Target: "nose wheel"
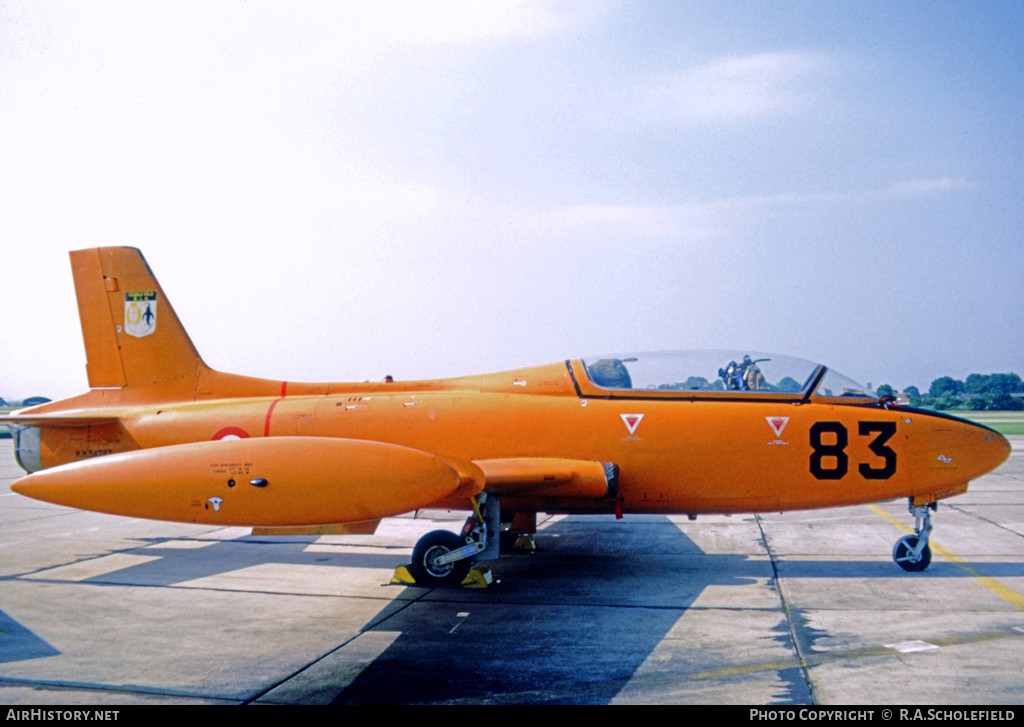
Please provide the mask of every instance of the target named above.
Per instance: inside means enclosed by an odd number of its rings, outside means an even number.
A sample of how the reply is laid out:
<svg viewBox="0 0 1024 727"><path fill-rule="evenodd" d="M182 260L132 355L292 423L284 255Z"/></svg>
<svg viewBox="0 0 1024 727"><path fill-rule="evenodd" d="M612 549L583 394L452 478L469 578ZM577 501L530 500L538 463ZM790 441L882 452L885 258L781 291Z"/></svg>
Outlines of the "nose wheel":
<svg viewBox="0 0 1024 727"><path fill-rule="evenodd" d="M931 523L931 511L936 510L938 503L930 503L916 507L911 499L908 510L915 516L915 534L902 537L896 543L893 550L893 558L897 565L907 571L918 572L925 570L931 563L931 551L928 543L928 539L933 527Z"/></svg>
<svg viewBox="0 0 1024 727"><path fill-rule="evenodd" d="M894 561L905 570L913 572L923 571L928 567L931 561L931 551L926 542L922 548L918 548L921 540L915 536L907 535L897 541L893 551Z"/></svg>

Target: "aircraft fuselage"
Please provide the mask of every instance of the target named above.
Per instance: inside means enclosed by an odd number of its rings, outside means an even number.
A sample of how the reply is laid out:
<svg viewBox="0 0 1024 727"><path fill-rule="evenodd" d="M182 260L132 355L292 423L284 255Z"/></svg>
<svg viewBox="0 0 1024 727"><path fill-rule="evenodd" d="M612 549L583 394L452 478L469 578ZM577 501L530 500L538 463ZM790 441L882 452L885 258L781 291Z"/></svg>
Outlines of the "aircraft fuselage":
<svg viewBox="0 0 1024 727"><path fill-rule="evenodd" d="M460 459L559 458L617 463L619 479L616 501L534 493L506 495L505 505L511 509L562 512L707 513L758 512L846 505L904 497L927 503L965 491L967 482L1005 459L1007 446L1001 435L973 423L923 410L867 404L743 400L709 397L613 399L580 395L573 383L573 361L485 376L429 382L333 385L281 384L279 396L208 400L136 408L116 421L73 427L50 427L43 430L40 458L44 468L110 454L193 442L262 437L310 437L383 442ZM436 506L466 509L466 499L439 501ZM292 393L310 389L336 390L325 394Z"/></svg>

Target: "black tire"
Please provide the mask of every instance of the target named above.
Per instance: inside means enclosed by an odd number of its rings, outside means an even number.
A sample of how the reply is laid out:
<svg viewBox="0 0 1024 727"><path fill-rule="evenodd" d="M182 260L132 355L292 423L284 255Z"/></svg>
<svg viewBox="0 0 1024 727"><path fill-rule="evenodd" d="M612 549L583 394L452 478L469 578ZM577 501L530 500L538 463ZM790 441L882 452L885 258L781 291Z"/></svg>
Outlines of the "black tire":
<svg viewBox="0 0 1024 727"><path fill-rule="evenodd" d="M930 565L931 559L931 555L930 546L926 545L917 560L913 560L908 557L909 553L917 546L919 540L918 537L908 535L897 541L893 551L893 557L895 562L902 568L907 571L916 572L924 571Z"/></svg>
<svg viewBox="0 0 1024 727"><path fill-rule="evenodd" d="M418 585L428 587L456 587L460 585L470 570L471 563L469 558L464 559L438 567L432 565L431 561L439 555L458 549L466 544L463 537L446 530L437 530L426 534L419 540L414 548L410 571Z"/></svg>

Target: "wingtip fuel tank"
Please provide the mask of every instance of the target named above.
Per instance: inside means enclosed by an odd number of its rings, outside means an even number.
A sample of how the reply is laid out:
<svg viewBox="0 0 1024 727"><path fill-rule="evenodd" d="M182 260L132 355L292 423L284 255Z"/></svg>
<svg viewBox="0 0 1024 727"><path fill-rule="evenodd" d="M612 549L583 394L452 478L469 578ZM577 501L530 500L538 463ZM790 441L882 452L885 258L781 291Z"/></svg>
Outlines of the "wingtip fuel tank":
<svg viewBox="0 0 1024 727"><path fill-rule="evenodd" d="M276 437L265 439L241 439L180 444L93 458L30 474L10 485L14 492L56 504L124 516L186 522L242 526L297 526L357 522L391 516L426 506L449 495L460 486L460 476L453 467L433 455L410 448L379 442L311 437Z"/></svg>

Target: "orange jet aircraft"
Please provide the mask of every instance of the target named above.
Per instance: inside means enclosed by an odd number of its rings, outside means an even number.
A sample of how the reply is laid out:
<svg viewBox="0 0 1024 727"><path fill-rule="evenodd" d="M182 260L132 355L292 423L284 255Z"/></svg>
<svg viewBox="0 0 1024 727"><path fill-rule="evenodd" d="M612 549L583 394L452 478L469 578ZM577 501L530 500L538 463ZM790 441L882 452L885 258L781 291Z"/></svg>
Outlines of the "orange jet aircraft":
<svg viewBox="0 0 1024 727"><path fill-rule="evenodd" d="M111 247L70 253L87 359L89 393L0 417L14 430L17 460L29 474L12 484L11 490L44 501L117 515L226 526L281 528L283 533L334 532L344 523L350 532L372 532L381 518L429 507L472 511L462 532L432 531L416 544L410 571L420 585L458 585L476 561L496 559L503 523L524 534L535 530L536 513L643 513L686 514L759 512L832 507L908 497L917 532L896 542L893 559L906 570L923 570L930 563L930 514L938 500L965 492L969 481L1001 465L1011 452L1007 440L994 430L948 415L895 405L823 366L782 356L705 352L620 355L578 359L501 373L428 381L364 383L295 383L220 373L205 366L147 263L136 248Z"/></svg>

